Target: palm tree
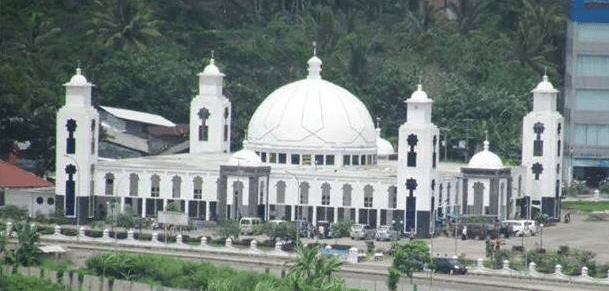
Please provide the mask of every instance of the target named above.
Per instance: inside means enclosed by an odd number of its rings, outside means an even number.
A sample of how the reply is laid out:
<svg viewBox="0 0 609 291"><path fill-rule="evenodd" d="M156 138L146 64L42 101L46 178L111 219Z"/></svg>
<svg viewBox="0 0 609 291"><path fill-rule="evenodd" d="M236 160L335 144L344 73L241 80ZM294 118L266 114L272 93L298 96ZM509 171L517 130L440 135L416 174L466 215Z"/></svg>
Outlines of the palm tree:
<svg viewBox="0 0 609 291"><path fill-rule="evenodd" d="M86 34L94 35L97 40L107 47L131 50L144 50L152 40L162 37L158 29L161 21L155 20L153 11L145 1L141 0L96 0L99 9L93 16L90 22L91 28Z"/></svg>
<svg viewBox="0 0 609 291"><path fill-rule="evenodd" d="M342 263L333 258L331 259L326 259L320 255L318 249L314 248L300 247L298 253L298 257L296 262L291 268L286 281L292 290L344 290L344 284L342 280L332 277L332 274L340 271Z"/></svg>

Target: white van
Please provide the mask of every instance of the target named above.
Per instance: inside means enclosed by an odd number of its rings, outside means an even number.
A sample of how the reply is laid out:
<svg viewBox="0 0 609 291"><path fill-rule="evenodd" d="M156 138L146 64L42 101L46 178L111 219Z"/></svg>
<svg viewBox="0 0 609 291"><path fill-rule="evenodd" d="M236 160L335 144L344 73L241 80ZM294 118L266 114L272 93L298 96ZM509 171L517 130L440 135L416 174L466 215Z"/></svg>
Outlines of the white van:
<svg viewBox="0 0 609 291"><path fill-rule="evenodd" d="M242 217L240 220L241 232L244 234L248 235L252 233L255 225L260 225L262 222L260 218L256 217Z"/></svg>

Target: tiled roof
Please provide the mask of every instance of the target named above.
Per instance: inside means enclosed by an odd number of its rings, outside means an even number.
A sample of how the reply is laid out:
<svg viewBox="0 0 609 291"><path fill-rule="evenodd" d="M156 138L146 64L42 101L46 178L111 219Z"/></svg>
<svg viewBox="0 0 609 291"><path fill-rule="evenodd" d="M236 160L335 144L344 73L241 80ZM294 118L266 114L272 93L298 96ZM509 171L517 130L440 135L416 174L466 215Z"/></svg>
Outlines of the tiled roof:
<svg viewBox="0 0 609 291"><path fill-rule="evenodd" d="M49 182L29 172L23 170L15 166L8 164L4 161L0 161L0 188L27 188L48 187L53 185Z"/></svg>

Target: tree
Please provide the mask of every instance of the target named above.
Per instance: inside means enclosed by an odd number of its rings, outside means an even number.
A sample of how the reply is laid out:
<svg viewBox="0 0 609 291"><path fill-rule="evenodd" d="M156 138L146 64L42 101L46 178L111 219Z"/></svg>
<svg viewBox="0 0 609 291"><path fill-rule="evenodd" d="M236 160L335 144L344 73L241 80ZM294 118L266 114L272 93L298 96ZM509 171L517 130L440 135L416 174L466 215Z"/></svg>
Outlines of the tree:
<svg viewBox="0 0 609 291"><path fill-rule="evenodd" d="M39 248L39 235L35 227L31 225L29 220L18 222L15 227L18 238L18 246L16 250L9 251L5 259L8 263L15 265L13 266L21 265L26 267L38 265L40 262L40 256L41 252Z"/></svg>
<svg viewBox="0 0 609 291"><path fill-rule="evenodd" d="M217 230L217 234L223 239L232 238L234 239L238 239L240 234L241 234L241 228L238 220L225 220L221 221L219 225Z"/></svg>
<svg viewBox="0 0 609 291"><path fill-rule="evenodd" d="M421 240L415 240L403 245L397 244L395 245L396 249L394 256L392 265L389 270L390 274L389 278L390 282L395 280L395 272L396 270L403 274L405 274L410 277L411 284L412 282L414 272L421 271L432 268L432 262L429 248L426 242Z"/></svg>
<svg viewBox="0 0 609 291"><path fill-rule="evenodd" d="M300 247L298 251L298 257L294 265L290 268L290 272L288 273L286 282L291 290L312 290L345 290L344 282L342 279L331 276L340 270L342 263L334 258L328 259L320 255L317 248Z"/></svg>
<svg viewBox="0 0 609 291"><path fill-rule="evenodd" d="M99 6L90 21L91 29L86 33L92 35L106 47L122 50L123 49L130 51L140 51L146 49L148 44L154 39L162 37L158 29L160 22L155 19L152 8L145 1L141 0L99 0L94 2Z"/></svg>

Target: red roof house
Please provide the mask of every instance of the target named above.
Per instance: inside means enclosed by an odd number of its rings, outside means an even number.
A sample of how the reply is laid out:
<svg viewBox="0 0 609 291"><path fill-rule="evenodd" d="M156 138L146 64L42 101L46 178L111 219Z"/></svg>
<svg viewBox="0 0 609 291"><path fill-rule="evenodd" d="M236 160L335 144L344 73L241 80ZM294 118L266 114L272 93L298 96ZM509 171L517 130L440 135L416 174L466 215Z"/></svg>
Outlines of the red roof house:
<svg viewBox="0 0 609 291"><path fill-rule="evenodd" d="M48 181L29 172L23 170L17 167L0 160L0 188L34 188L49 187L53 185Z"/></svg>

